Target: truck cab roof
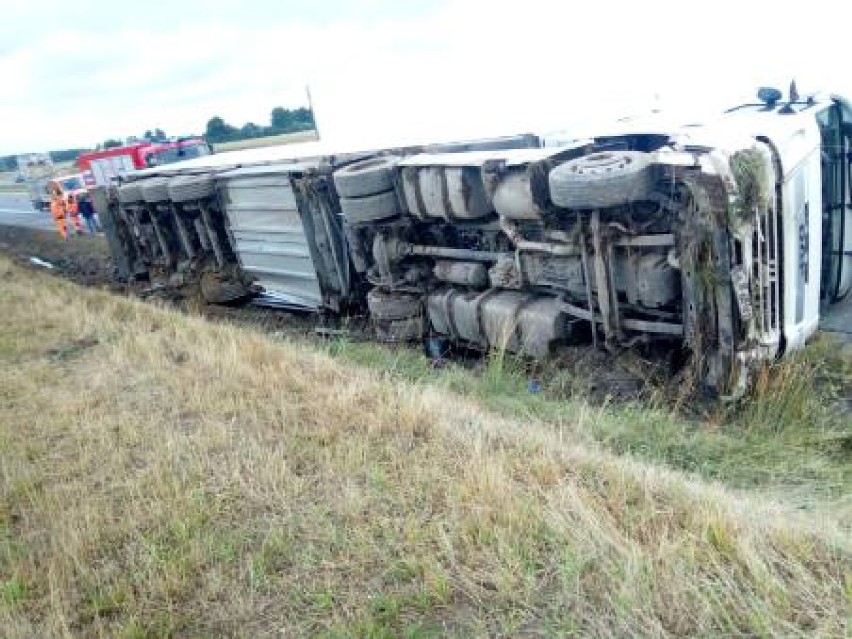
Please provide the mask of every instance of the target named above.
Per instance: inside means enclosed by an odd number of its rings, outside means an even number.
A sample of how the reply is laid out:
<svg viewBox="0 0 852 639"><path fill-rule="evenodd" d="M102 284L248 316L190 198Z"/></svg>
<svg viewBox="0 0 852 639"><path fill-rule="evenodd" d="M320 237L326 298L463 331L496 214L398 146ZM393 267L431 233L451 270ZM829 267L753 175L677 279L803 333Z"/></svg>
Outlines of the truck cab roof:
<svg viewBox="0 0 852 639"><path fill-rule="evenodd" d="M852 122L852 104L837 95L817 94L803 100L789 101L779 100L775 103L748 103L736 106L703 122L679 122L662 111L639 117L623 119L602 130L588 132L588 137L600 142L624 140L653 140L655 147L668 146L682 150L715 149L732 153L738 150L752 146L757 139L772 145L780 160L783 172L787 174L821 143L817 116L829 108L837 106L841 109L844 121ZM545 140L548 145L565 144L572 136L558 136Z"/></svg>

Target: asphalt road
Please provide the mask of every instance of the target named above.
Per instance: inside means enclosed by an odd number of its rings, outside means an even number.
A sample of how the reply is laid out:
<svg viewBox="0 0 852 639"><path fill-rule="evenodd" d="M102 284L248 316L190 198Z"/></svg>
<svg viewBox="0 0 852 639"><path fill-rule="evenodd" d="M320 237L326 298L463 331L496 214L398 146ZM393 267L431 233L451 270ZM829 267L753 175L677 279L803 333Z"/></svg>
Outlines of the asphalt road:
<svg viewBox="0 0 852 639"><path fill-rule="evenodd" d="M821 309L820 327L823 331L835 333L843 335L847 340L852 341L852 293L846 299L841 302L830 307Z"/></svg>
<svg viewBox="0 0 852 639"><path fill-rule="evenodd" d="M51 230L55 228L48 212L33 209L26 193L0 193L0 224L46 230Z"/></svg>

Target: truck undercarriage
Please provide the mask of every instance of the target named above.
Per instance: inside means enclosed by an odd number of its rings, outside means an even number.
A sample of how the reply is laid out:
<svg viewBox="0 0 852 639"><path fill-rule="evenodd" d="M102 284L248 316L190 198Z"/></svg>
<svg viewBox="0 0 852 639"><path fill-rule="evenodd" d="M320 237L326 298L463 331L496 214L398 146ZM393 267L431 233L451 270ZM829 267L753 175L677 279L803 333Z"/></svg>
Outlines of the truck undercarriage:
<svg viewBox="0 0 852 639"><path fill-rule="evenodd" d="M146 277L173 284L197 281L207 301L216 303L252 300L256 304L342 313L366 309L378 340L403 342L435 337L478 349L500 349L542 359L561 344L590 343L613 352L642 345L684 353L695 379L723 396L738 396L746 387L750 368L781 353L783 224L780 215L778 164L769 145L753 139L729 149L677 145L668 136L648 134L588 139L563 147L543 147L530 137L443 148L396 149L348 156L328 156L258 166L139 175L113 189L100 189L96 197L122 277Z"/></svg>

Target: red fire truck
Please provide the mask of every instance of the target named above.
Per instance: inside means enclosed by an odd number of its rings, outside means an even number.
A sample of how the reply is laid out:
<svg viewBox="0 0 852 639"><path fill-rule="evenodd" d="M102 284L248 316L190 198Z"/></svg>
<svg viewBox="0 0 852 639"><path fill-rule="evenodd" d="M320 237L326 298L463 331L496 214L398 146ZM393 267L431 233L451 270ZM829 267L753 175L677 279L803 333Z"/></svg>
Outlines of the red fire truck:
<svg viewBox="0 0 852 639"><path fill-rule="evenodd" d="M140 142L98 151L81 153L77 161L80 171L90 171L96 185L104 185L130 171L207 155L211 153L208 145L202 138L184 138L175 140L162 142Z"/></svg>

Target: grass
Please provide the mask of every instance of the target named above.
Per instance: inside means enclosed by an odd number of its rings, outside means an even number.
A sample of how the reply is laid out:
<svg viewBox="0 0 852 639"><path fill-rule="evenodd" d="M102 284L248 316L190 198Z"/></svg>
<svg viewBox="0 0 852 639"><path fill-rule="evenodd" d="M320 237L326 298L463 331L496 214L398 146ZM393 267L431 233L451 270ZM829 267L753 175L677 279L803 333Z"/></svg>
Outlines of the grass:
<svg viewBox="0 0 852 639"><path fill-rule="evenodd" d="M781 496L793 507L828 510L846 524L852 525L852 459L852 416L839 408L838 400L852 391L852 346L844 350L825 336L791 359L760 371L755 392L737 405L715 405L700 418L687 419L674 408L668 393L640 402L591 405L575 373L554 367L532 372L528 363L509 357L491 357L478 375L455 363L438 368L414 350L378 348L369 343L335 340L328 345L328 352L337 357L419 385L427 385L473 399L486 410L508 418L537 420L556 426L574 440L603 446L615 454L627 454L739 489L747 489ZM537 382L541 392L530 393L530 382Z"/></svg>
<svg viewBox="0 0 852 639"><path fill-rule="evenodd" d="M405 353L391 369L379 370L359 345L336 342L331 353L88 289L1 262L0 333L0 624L6 636L359 636L364 637L618 635L667 636L839 636L847 632L852 581L852 549L847 531L829 512L806 515L756 492L735 491L656 465L605 451L588 432L620 433L638 409L592 408L576 399L565 403L565 413L550 412L548 392L522 396L515 387L525 378L504 359L475 377L450 369L427 379Z"/></svg>
<svg viewBox="0 0 852 639"><path fill-rule="evenodd" d="M215 153L230 151L281 145L313 141L318 139L316 131L311 130L300 132L283 134L214 144L213 149Z"/></svg>

